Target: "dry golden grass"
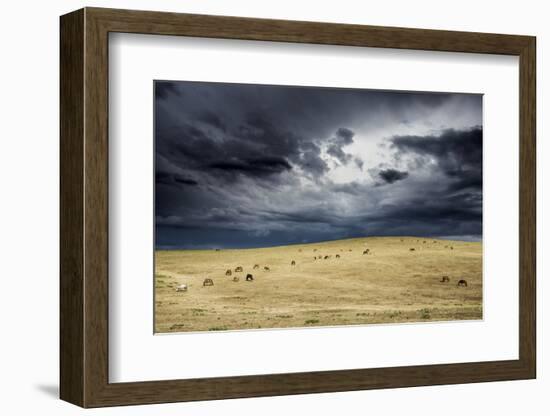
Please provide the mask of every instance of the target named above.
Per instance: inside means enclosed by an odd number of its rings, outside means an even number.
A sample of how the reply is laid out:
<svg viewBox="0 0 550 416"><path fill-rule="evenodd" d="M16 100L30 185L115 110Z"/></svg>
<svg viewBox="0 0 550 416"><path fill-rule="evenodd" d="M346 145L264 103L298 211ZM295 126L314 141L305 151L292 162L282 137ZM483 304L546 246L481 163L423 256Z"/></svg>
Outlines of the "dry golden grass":
<svg viewBox="0 0 550 416"><path fill-rule="evenodd" d="M257 249L225 250L192 250L156 251L155 298L155 332L171 332L323 326L362 324L482 319L482 247L480 242L466 242L409 237L374 237ZM182 283L188 286L188 292L176 292L176 287ZM211 278L215 285L203 287L204 278ZM457 287L459 279L467 280L468 287ZM244 277L249 273L254 275L254 281L248 283ZM450 283L439 282L444 275L450 277ZM234 273L236 266L243 266L243 272ZM225 276L226 269L232 269L232 276ZM330 259L313 259L328 254ZM364 248L370 248L370 254L363 255ZM235 275L241 279L237 282L232 281ZM291 266L291 260L296 260L296 266ZM264 271L263 266L268 266L271 271ZM252 269L256 263L260 269Z"/></svg>

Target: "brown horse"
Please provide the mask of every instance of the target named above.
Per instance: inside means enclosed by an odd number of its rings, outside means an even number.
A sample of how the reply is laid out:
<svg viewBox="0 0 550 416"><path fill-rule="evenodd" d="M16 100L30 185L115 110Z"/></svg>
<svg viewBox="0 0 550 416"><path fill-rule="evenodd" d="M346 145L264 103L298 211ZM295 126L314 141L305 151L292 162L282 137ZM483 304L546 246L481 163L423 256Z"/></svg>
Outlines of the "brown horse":
<svg viewBox="0 0 550 416"><path fill-rule="evenodd" d="M295 266L296 264L296 263L293 259L291 262L291 266Z"/></svg>
<svg viewBox="0 0 550 416"><path fill-rule="evenodd" d="M214 284L212 279L210 278L205 278L203 282L203 286L213 286Z"/></svg>
<svg viewBox="0 0 550 416"><path fill-rule="evenodd" d="M450 282L450 280L448 276L442 276L441 280L440 281L441 283Z"/></svg>
<svg viewBox="0 0 550 416"><path fill-rule="evenodd" d="M246 281L253 281L254 279L252 274L247 274L246 277Z"/></svg>
<svg viewBox="0 0 550 416"><path fill-rule="evenodd" d="M260 266L257 264L256 263L253 267L253 269L259 269Z"/></svg>
<svg viewBox="0 0 550 416"><path fill-rule="evenodd" d="M264 271L270 271L270 268L268 266L264 266Z"/></svg>
<svg viewBox="0 0 550 416"><path fill-rule="evenodd" d="M240 277L237 276L233 277L233 282L239 282L239 278Z"/></svg>
<svg viewBox="0 0 550 416"><path fill-rule="evenodd" d="M467 281L463 279L462 279L458 281L457 286L461 286L466 287L468 286Z"/></svg>
<svg viewBox="0 0 550 416"><path fill-rule="evenodd" d="M232 273L231 269L227 269L225 273L226 276L231 276L232 274Z"/></svg>
<svg viewBox="0 0 550 416"><path fill-rule="evenodd" d="M239 266L235 268L235 272L243 272L243 270L242 266Z"/></svg>

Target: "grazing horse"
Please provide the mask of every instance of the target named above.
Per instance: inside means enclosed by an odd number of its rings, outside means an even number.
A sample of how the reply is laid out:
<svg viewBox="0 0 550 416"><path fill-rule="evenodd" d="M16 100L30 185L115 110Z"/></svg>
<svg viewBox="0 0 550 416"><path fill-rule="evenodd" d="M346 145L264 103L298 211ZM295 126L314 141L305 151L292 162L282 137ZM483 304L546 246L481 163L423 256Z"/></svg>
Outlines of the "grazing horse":
<svg viewBox="0 0 550 416"><path fill-rule="evenodd" d="M257 264L256 263L253 267L253 269L259 269L260 266Z"/></svg>
<svg viewBox="0 0 550 416"><path fill-rule="evenodd" d="M453 250L453 246L450 246L450 249Z"/></svg>
<svg viewBox="0 0 550 416"><path fill-rule="evenodd" d="M410 248L409 251L411 251L411 252L416 250L414 249L416 248Z"/></svg>
<svg viewBox="0 0 550 416"><path fill-rule="evenodd" d="M448 276L442 276L441 280L440 281L441 283L450 282L450 280Z"/></svg>
<svg viewBox="0 0 550 416"><path fill-rule="evenodd" d="M213 286L214 284L212 279L210 278L205 278L203 282L203 286Z"/></svg>
<svg viewBox="0 0 550 416"><path fill-rule="evenodd" d="M458 281L457 286L462 286L467 287L468 285L466 280L462 279Z"/></svg>
<svg viewBox="0 0 550 416"><path fill-rule="evenodd" d="M254 279L252 274L247 274L246 277L246 279L244 280L249 281L253 281Z"/></svg>
<svg viewBox="0 0 550 416"><path fill-rule="evenodd" d="M231 269L227 269L225 273L226 276L231 276L232 274L232 273Z"/></svg>
<svg viewBox="0 0 550 416"><path fill-rule="evenodd" d="M268 266L264 266L264 271L270 271L270 268Z"/></svg>
<svg viewBox="0 0 550 416"><path fill-rule="evenodd" d="M324 259L328 259L331 257L329 255L325 255L324 258Z"/></svg>
<svg viewBox="0 0 550 416"><path fill-rule="evenodd" d="M234 276L236 277L233 277L233 282L238 282L239 281L239 277L238 276Z"/></svg>
<svg viewBox="0 0 550 416"><path fill-rule="evenodd" d="M338 254L337 253L335 257L337 258L340 258L340 255Z"/></svg>
<svg viewBox="0 0 550 416"><path fill-rule="evenodd" d="M176 292L187 292L188 288L189 287L185 284L182 284L176 287Z"/></svg>
<svg viewBox="0 0 550 416"><path fill-rule="evenodd" d="M243 272L243 270L242 266L239 266L235 268L235 272Z"/></svg>
<svg viewBox="0 0 550 416"><path fill-rule="evenodd" d="M366 248L368 249L366 249L363 251L363 255L367 254L367 256L370 252L370 249Z"/></svg>
<svg viewBox="0 0 550 416"><path fill-rule="evenodd" d="M291 266L295 266L296 264L296 263L293 259L291 262Z"/></svg>

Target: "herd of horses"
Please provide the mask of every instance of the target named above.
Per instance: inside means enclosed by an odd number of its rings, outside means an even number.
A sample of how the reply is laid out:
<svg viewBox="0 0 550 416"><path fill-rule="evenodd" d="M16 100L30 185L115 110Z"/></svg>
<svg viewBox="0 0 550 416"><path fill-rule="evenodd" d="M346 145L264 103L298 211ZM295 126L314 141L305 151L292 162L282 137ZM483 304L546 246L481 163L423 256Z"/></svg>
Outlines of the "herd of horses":
<svg viewBox="0 0 550 416"><path fill-rule="evenodd" d="M231 277L233 282L239 282L240 278L236 273L243 273L245 269L241 266L237 266L234 270L230 269L226 269L225 275ZM203 287L213 286L214 282L212 278L205 278L203 282ZM312 258L315 260L327 260L331 258L331 255L316 255ZM188 287L185 283L176 287L176 291L181 292L187 292ZM457 287L467 287L469 283L464 279L459 279L457 283ZM248 282L253 282L254 278L253 274L247 272L245 279ZM446 275L439 280L440 283L450 283L450 278ZM372 255L370 248L365 248L362 253L364 255ZM255 263L252 270L260 270L260 265ZM269 266L263 266L263 270L267 272L271 270ZM445 245L444 247L447 249L453 250L453 246ZM296 261L292 259L290 266L296 266ZM411 247L408 251L412 252L416 251L416 248ZM334 257L338 259L342 257L337 253ZM426 244L426 240L422 240L422 244ZM312 252L318 252L315 247ZM301 253L302 249L297 250ZM351 252L352 248L347 251ZM405 240L401 239L401 243ZM435 239L432 243L436 243ZM420 239L415 241L420 242ZM215 250L219 252L219 249Z"/></svg>

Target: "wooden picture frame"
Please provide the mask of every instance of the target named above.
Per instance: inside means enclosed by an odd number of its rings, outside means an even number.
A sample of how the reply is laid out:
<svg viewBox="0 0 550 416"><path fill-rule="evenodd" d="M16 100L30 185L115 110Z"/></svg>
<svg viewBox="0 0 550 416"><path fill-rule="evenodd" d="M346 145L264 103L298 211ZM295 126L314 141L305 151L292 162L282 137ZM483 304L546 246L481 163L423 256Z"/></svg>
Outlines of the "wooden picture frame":
<svg viewBox="0 0 550 416"><path fill-rule="evenodd" d="M535 37L524 36L321 23L92 8L86 8L61 16L61 93L61 155L60 332L60 398L83 407L94 407L312 393L525 379L536 378L536 303L535 274L536 254L535 81ZM108 36L111 32L288 42L509 55L519 56L520 183L519 322L519 360L514 360L297 373L122 383L110 383L108 377L108 67Z"/></svg>

